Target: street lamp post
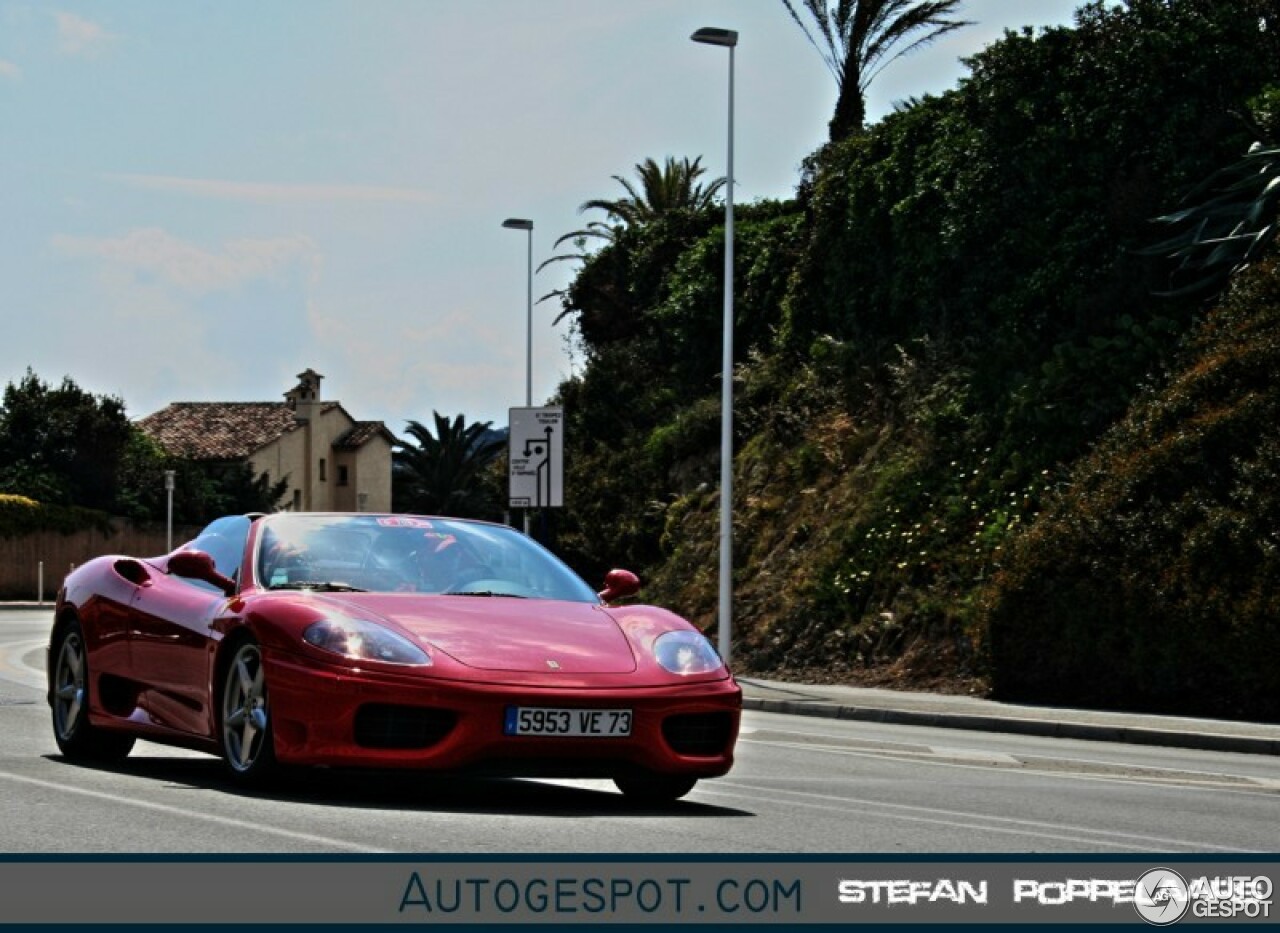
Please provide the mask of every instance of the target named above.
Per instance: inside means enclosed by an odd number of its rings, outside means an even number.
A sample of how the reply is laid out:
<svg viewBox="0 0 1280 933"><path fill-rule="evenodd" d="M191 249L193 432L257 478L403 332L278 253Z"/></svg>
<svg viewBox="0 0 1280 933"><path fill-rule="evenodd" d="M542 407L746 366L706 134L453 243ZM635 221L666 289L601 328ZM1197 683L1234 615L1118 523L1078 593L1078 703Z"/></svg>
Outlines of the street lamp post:
<svg viewBox="0 0 1280 933"><path fill-rule="evenodd" d="M734 178L734 54L739 35L736 31L705 26L690 36L694 42L729 48L727 174L725 209L725 252L722 377L721 457L719 557L719 652L727 664L730 660L732 623L732 583L733 409L733 264L734 228L733 200Z"/></svg>
<svg viewBox="0 0 1280 933"><path fill-rule="evenodd" d="M172 551L173 507L173 496L175 485L175 470L164 470L165 487L167 498L167 543L166 547L167 551Z"/></svg>
<svg viewBox="0 0 1280 933"><path fill-rule="evenodd" d="M525 403L526 407L532 407L532 281L533 276L532 261L532 241L533 221L529 219L511 218L504 220L502 227L509 229L525 230L528 234L527 285L527 329L526 352L526 392ZM524 511L524 531L527 536L530 532L530 515L527 507Z"/></svg>

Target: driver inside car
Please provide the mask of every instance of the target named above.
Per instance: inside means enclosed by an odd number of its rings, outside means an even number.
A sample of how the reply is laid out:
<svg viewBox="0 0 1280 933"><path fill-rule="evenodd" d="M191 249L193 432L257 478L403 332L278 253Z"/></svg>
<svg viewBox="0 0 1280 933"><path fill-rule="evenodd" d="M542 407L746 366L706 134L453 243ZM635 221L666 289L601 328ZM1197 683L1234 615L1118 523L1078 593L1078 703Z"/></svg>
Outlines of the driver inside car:
<svg viewBox="0 0 1280 933"><path fill-rule="evenodd" d="M448 592L487 575L486 567L469 554L469 549L452 534L415 530L408 532L398 530L383 534L374 544L366 566L394 574L400 579L393 589L435 593Z"/></svg>
<svg viewBox="0 0 1280 933"><path fill-rule="evenodd" d="M485 566L474 558L467 549L454 535L427 531L415 553L419 578L424 591L442 593L457 590L487 574Z"/></svg>

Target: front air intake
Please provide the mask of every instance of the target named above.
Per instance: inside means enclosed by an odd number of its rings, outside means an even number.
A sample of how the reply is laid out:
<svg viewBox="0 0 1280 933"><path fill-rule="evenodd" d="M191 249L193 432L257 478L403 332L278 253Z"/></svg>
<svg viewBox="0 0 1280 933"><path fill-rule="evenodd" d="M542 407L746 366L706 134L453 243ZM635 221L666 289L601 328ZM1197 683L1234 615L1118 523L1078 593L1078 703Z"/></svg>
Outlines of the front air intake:
<svg viewBox="0 0 1280 933"><path fill-rule="evenodd" d="M441 741L454 727L458 716L452 711L434 708L381 704L367 704L360 707L355 718L355 742L362 747L382 749L418 749L427 748Z"/></svg>
<svg viewBox="0 0 1280 933"><path fill-rule="evenodd" d="M732 714L725 712L672 715L663 721L663 735L669 746L678 754L692 756L717 756L726 753L730 742L733 724Z"/></svg>

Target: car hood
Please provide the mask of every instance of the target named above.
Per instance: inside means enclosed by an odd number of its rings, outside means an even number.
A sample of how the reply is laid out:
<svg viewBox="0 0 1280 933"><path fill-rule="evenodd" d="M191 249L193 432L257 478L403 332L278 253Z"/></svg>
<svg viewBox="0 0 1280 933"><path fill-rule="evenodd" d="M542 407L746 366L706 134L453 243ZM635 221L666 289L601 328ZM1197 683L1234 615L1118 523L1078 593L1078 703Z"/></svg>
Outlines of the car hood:
<svg viewBox="0 0 1280 933"><path fill-rule="evenodd" d="M363 610L364 615L373 614L397 624L431 648L444 652L457 661L472 668L494 671L546 673L551 670L572 674L629 673L636 670L636 661L627 637L603 606L586 603L500 597L397 594L354 594L340 598L325 597Z"/></svg>

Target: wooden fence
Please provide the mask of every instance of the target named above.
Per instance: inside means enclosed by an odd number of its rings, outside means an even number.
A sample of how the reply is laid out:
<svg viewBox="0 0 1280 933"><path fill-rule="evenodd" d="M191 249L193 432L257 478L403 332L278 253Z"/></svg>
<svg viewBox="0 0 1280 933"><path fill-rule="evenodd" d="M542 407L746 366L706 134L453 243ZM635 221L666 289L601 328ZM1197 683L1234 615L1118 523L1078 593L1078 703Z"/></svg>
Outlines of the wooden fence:
<svg viewBox="0 0 1280 933"><path fill-rule="evenodd" d="M34 533L26 536L0 539L0 600L41 600L51 603L68 571L100 555L119 554L145 557L166 554L166 529L162 526L135 527L124 521L115 521L109 534L95 529L66 534L56 531ZM176 547L195 536L200 528L173 528L173 542ZM43 576L43 593L39 592Z"/></svg>

